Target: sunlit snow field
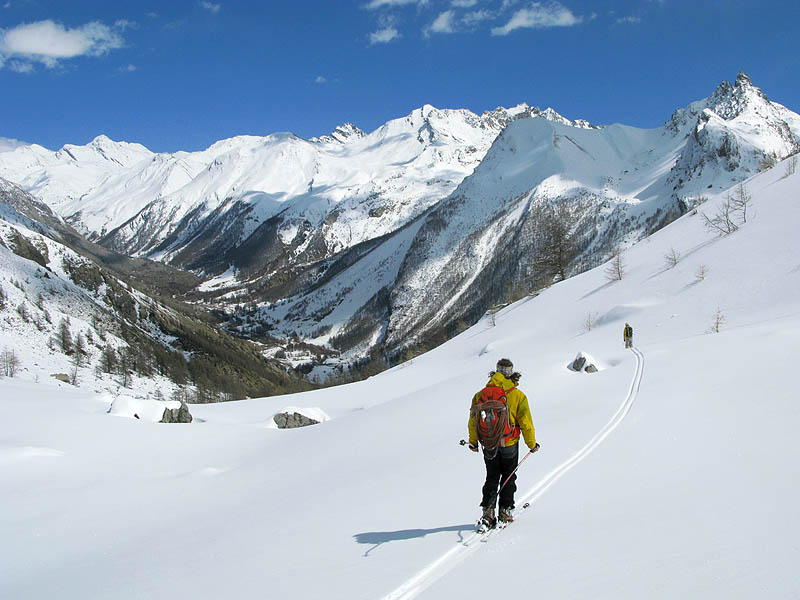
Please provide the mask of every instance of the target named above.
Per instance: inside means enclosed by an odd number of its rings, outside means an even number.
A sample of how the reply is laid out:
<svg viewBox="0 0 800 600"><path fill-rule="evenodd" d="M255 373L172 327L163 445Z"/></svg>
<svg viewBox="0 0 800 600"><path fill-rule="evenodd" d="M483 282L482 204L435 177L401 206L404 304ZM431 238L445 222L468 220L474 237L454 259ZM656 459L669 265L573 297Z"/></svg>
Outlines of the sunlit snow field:
<svg viewBox="0 0 800 600"><path fill-rule="evenodd" d="M703 226L700 212L714 213L721 194L624 253L625 277L610 283L602 266L508 307L435 350L364 382L297 395L191 407L195 420L191 425L166 425L108 414L111 397L32 376L30 369L0 384L0 598L20 599L268 598L455 599L496 596L499 586L543 598L799 598L796 565L800 563L797 466L800 419L795 368L800 344L800 179L779 165L745 183L755 199L746 225L730 236L718 238ZM532 502L510 528L465 546L478 516L483 461L457 444L465 435L470 399L500 357L509 357L523 374L520 387L530 397L540 451L520 468L518 499ZM331 420L297 430L275 430L271 415L288 406L322 410ZM601 363L598 374L575 373L567 367L581 350ZM639 355L622 347L624 322L632 323ZM664 258L674 248L681 260L671 269ZM718 332L710 332L717 315L724 317ZM22 365L30 364L24 347L18 348Z"/></svg>

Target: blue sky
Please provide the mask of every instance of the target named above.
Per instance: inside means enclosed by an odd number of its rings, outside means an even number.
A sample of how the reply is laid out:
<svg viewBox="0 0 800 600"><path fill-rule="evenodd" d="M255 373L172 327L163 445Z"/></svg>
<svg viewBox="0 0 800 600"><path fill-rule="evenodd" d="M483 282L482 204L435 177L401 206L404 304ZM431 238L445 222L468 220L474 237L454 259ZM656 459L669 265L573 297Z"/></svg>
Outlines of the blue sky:
<svg viewBox="0 0 800 600"><path fill-rule="evenodd" d="M722 79L733 81L742 70L772 99L800 112L799 46L800 3L795 0L776 1L736 0L648 0L535 2L528 0L288 0L259 2L227 0L126 1L0 0L0 136L57 148L66 143L84 144L102 133L113 139L140 142L155 151L200 150L221 139L241 134L263 135L286 130L306 138L327 133L348 120L368 132L425 104L480 111L523 102L600 124L619 123L654 128L668 119L673 110L710 94Z"/></svg>

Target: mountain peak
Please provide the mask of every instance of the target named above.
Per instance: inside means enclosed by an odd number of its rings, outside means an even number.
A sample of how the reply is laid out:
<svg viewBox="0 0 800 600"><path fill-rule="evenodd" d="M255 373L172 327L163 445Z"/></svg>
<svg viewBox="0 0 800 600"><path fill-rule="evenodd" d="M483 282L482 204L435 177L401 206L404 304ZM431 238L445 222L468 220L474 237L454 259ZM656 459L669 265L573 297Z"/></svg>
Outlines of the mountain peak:
<svg viewBox="0 0 800 600"><path fill-rule="evenodd" d="M756 87L749 76L743 72L739 72L733 85L727 81L722 81L714 92L708 99L706 107L725 120L736 118L750 108L769 102L767 97L760 88Z"/></svg>
<svg viewBox="0 0 800 600"><path fill-rule="evenodd" d="M312 142L333 143L347 143L353 140L362 138L366 136L366 133L351 122L347 122L336 127L330 134L310 139Z"/></svg>
<svg viewBox="0 0 800 600"><path fill-rule="evenodd" d="M751 78L747 74L743 72L739 72L735 84L736 87L749 86L753 86Z"/></svg>

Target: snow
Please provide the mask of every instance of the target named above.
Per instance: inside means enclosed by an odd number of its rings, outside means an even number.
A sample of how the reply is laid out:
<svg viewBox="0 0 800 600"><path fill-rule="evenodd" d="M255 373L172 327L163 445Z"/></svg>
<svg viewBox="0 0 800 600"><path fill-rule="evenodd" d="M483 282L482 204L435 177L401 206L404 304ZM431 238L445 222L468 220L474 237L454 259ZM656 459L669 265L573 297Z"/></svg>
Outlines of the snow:
<svg viewBox="0 0 800 600"><path fill-rule="evenodd" d="M109 416L109 397L42 378L37 383L29 366L16 377L0 379L0 530L1 598L245 598L456 599L494 596L505 574L513 573L514 591L550 598L622 599L696 597L716 599L800 597L796 463L800 417L795 372L800 340L800 251L796 242L800 180L780 164L745 183L753 198L753 216L732 235L717 238L703 226L700 212L713 213L726 191L625 252L625 277L609 283L602 266L509 306L431 352L365 381L296 395L190 407L196 421L187 426ZM531 502L509 528L469 546L484 474L483 461L457 444L466 432L469 401L500 357L510 357L523 376L519 386L530 398L540 449L519 470L517 502ZM323 424L292 430L269 429L263 425L285 406L315 407L331 418ZM580 350L596 358L606 368L592 375L578 375L566 367ZM635 327L634 351L624 350L621 337L625 320ZM718 334L708 332L718 311L726 318ZM672 248L681 256L673 268L663 258ZM582 327L588 313L598 316L590 331Z"/></svg>
<svg viewBox="0 0 800 600"><path fill-rule="evenodd" d="M165 409L179 409L182 404L178 401L161 401L144 399L126 395L119 395L115 397L111 397L111 405L109 409L109 414L122 417L133 418L156 423L160 422L164 415Z"/></svg>
<svg viewBox="0 0 800 600"><path fill-rule="evenodd" d="M222 288L225 288L234 284L236 280L236 269L232 267L225 272L217 276L207 280L197 287L197 291L204 292L211 291Z"/></svg>

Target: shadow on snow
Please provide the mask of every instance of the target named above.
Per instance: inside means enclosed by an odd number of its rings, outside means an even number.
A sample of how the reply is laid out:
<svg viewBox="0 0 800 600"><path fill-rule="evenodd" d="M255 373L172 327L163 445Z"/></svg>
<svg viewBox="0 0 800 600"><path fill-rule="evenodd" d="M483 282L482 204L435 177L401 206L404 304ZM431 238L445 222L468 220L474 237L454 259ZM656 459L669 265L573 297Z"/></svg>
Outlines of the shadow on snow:
<svg viewBox="0 0 800 600"><path fill-rule="evenodd" d="M464 537L462 532L467 531L474 531L476 526L473 522L468 524L458 525L428 529L409 529L396 531L382 532L367 532L354 535L355 540L360 544L370 544L373 546L365 552L364 556L368 556L374 549L387 542L407 540L417 538L421 538L431 534L447 532L457 532L459 541L463 541Z"/></svg>

